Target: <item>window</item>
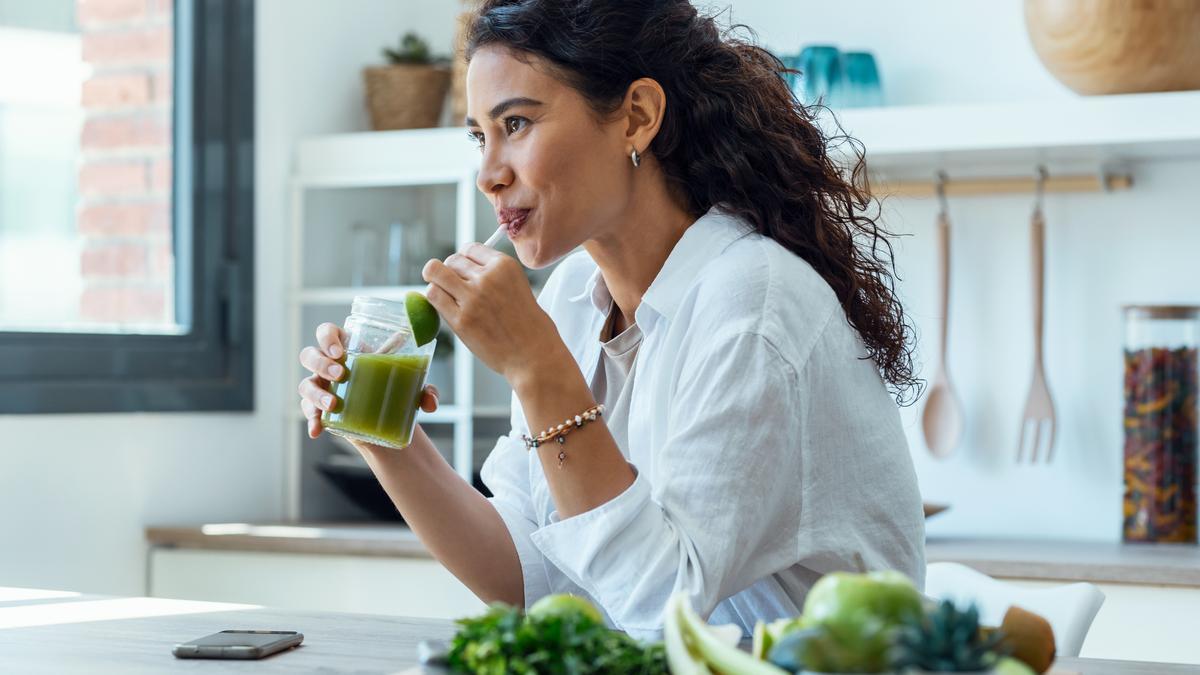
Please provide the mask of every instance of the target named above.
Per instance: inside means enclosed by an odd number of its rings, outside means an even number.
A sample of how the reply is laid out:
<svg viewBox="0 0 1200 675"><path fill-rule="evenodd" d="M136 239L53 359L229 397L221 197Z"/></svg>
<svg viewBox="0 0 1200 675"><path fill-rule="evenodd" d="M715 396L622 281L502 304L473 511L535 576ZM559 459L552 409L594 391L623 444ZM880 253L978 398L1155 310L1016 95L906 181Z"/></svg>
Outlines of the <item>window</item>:
<svg viewBox="0 0 1200 675"><path fill-rule="evenodd" d="M11 395L0 398L0 413L207 410L252 409L253 97L253 1L243 0L41 0L37 3L0 0L0 87L0 355L0 378Z"/></svg>

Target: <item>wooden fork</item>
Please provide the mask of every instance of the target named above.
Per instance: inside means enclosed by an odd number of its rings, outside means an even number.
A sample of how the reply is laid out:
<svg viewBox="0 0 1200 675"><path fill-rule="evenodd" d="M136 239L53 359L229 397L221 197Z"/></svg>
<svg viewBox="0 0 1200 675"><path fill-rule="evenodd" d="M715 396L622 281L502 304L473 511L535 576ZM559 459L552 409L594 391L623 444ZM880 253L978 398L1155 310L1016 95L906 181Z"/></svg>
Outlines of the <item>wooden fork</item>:
<svg viewBox="0 0 1200 675"><path fill-rule="evenodd" d="M1045 225L1042 207L1042 194L1046 171L1040 168L1037 191L1037 200L1031 223L1034 320L1034 369L1021 424L1017 459L1019 463L1026 455L1030 463L1036 463L1040 456L1046 463L1051 462L1056 433L1056 421L1054 405L1045 376L1043 344L1044 302L1044 249Z"/></svg>

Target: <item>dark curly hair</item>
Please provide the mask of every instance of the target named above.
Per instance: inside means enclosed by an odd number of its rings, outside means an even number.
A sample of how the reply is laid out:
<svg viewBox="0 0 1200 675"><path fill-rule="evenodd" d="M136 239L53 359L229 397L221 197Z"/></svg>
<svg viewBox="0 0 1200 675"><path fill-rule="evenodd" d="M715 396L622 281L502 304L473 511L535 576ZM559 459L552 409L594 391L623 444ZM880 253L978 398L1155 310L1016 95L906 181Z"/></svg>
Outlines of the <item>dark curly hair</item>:
<svg viewBox="0 0 1200 675"><path fill-rule="evenodd" d="M790 72L773 54L754 44L754 32L740 24L721 30L715 16L701 14L688 0L484 0L471 21L466 46L467 61L482 46L497 45L545 59L564 82L578 91L602 117L618 109L631 82L642 77L652 78L664 88L668 103L660 129L648 149L665 171L668 186L689 212L697 217L718 204L808 262L831 287L898 402L905 404L919 396L922 383L913 372L914 334L895 291L896 273L890 233L879 222L880 209L870 195L863 144L841 132L826 135L816 120L823 108L798 102L781 76ZM849 170L836 157L840 147L847 151ZM736 35L741 29L750 34L747 40Z"/></svg>

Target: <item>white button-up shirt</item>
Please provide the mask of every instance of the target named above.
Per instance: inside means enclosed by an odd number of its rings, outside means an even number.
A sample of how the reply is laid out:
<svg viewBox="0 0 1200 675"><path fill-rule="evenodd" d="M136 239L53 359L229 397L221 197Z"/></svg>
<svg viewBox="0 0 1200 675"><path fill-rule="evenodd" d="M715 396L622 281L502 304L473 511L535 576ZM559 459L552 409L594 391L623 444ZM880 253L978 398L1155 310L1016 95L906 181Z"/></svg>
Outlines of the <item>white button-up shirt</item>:
<svg viewBox="0 0 1200 675"><path fill-rule="evenodd" d="M626 441L619 449L637 472L634 482L624 493L585 513L559 519L540 461L519 440L530 429L514 395L511 433L499 440L481 471L494 505L508 527L520 559L527 605L550 593L572 593L590 598L617 628L648 640L661 636L663 607L673 591L687 591L695 608L713 623L736 623L748 634L756 621L799 615L807 589L823 574L837 570L896 569L924 587L924 523L917 481L896 406L830 287L803 259L715 208L687 228L638 306L634 317L644 336L637 358ZM605 315L593 301L600 270L584 251L561 262L539 297L587 379L596 370Z"/></svg>

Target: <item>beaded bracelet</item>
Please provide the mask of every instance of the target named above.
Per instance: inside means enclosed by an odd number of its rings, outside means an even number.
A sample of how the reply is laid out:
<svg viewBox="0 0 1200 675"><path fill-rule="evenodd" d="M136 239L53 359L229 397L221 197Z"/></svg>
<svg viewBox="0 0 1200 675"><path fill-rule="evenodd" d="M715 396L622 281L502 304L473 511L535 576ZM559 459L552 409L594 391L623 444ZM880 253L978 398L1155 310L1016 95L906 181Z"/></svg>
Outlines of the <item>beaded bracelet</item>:
<svg viewBox="0 0 1200 675"><path fill-rule="evenodd" d="M598 404L570 418L566 419L563 423L553 426L542 432L536 437L531 437L527 435L522 435L527 451L537 448L548 441L555 440L561 445L565 443L565 438L572 430L582 427L587 423L595 420L604 413L604 404ZM566 458L565 451L561 447L558 454L559 468L561 469Z"/></svg>

